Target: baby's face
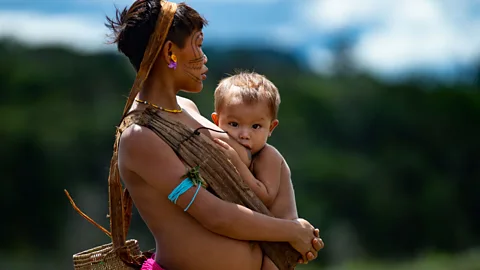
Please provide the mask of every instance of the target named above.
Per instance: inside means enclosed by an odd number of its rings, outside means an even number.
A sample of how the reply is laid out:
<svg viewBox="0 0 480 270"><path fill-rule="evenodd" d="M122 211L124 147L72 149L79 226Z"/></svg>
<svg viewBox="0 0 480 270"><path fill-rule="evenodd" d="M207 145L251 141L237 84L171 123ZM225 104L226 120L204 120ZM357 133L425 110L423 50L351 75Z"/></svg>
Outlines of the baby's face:
<svg viewBox="0 0 480 270"><path fill-rule="evenodd" d="M266 143L269 136L278 123L278 120L272 118L270 110L266 102L259 102L251 104L247 104L237 99L224 104L220 112L217 112L217 118L213 117L217 125L244 146L251 150L252 154L254 154L261 150Z"/></svg>

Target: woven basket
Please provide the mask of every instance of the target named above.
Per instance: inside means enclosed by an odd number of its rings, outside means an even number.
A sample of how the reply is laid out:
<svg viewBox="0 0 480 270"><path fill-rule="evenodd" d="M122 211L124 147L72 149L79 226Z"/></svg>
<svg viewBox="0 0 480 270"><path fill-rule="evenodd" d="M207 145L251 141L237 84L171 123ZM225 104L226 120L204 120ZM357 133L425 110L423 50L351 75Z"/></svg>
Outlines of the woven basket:
<svg viewBox="0 0 480 270"><path fill-rule="evenodd" d="M130 270L134 268L132 268L123 263L113 250L113 245L114 244L110 243L93 248L73 255L74 270ZM132 256L136 256L141 255L140 247L137 240L132 239L126 241L126 246L129 252Z"/></svg>

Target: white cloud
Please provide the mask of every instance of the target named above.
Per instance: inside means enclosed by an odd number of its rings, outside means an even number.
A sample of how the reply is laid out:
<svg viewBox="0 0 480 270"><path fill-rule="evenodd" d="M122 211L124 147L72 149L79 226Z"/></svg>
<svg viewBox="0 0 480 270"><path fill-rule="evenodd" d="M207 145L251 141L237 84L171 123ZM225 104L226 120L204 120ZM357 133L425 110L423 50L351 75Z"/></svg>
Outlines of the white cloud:
<svg viewBox="0 0 480 270"><path fill-rule="evenodd" d="M34 12L6 11L0 11L0 37L14 38L19 41L32 45L60 44L75 48L84 51L91 51L107 49L112 46L105 45L107 38L107 29L103 26L102 22L84 16L74 15L48 15Z"/></svg>
<svg viewBox="0 0 480 270"><path fill-rule="evenodd" d="M475 0L460 1L456 0L405 0L401 1L387 0L313 0L306 4L303 15L317 32L321 34L334 34L344 30L353 30L358 31L357 42L353 45L354 59L358 65L380 75L389 75L405 71L420 70L440 71L459 65L467 65L475 63L480 56L480 16L468 12L477 4Z"/></svg>
<svg viewBox="0 0 480 270"><path fill-rule="evenodd" d="M357 0L353 1L347 0L313 0L309 2L305 2L302 12L306 18L315 27L326 32L342 30L347 27L361 23L380 21L385 14L381 12L389 7L388 1L376 0Z"/></svg>

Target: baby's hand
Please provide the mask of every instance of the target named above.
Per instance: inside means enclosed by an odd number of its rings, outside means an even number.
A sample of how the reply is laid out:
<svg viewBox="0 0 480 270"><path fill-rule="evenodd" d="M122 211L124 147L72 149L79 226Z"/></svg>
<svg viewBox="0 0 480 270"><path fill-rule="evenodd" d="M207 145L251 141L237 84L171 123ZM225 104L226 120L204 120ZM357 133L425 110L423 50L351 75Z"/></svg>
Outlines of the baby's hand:
<svg viewBox="0 0 480 270"><path fill-rule="evenodd" d="M239 161L240 159L239 155L238 154L229 144L222 140L217 138L212 139L227 156L232 162Z"/></svg>

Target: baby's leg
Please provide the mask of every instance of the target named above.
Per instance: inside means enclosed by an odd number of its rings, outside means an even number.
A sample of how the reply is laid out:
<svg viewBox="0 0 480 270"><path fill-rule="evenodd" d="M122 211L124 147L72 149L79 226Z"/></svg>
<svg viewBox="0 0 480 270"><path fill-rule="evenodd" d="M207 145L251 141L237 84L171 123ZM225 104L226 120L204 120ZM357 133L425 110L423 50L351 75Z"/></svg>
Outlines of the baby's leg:
<svg viewBox="0 0 480 270"><path fill-rule="evenodd" d="M272 262L268 256L264 255L263 260L262 266L261 270L278 270L277 266Z"/></svg>

